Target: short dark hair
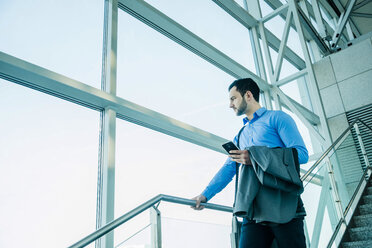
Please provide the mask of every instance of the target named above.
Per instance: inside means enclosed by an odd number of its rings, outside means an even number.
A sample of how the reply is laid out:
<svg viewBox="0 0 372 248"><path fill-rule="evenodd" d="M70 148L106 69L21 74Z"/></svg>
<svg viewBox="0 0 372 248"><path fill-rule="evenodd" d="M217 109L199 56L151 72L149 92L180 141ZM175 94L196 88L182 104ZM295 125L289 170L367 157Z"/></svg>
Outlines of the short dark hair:
<svg viewBox="0 0 372 248"><path fill-rule="evenodd" d="M236 87L236 90L243 96L248 91L250 91L257 102L259 102L260 90L256 82L250 78L245 78L236 80L229 86L228 91L229 91L234 87Z"/></svg>

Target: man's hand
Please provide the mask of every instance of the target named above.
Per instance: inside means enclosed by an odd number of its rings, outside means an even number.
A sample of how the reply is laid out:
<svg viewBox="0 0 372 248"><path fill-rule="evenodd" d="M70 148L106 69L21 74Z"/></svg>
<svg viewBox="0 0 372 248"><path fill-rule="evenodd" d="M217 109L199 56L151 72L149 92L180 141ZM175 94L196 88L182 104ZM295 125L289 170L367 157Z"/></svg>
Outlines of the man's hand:
<svg viewBox="0 0 372 248"><path fill-rule="evenodd" d="M203 195L199 195L195 197L190 200L194 200L196 201L196 205L195 206L191 206L191 208L193 208L195 210L200 210L204 209L204 206L202 206L199 204L203 202L204 204L207 200L205 196Z"/></svg>
<svg viewBox="0 0 372 248"><path fill-rule="evenodd" d="M250 158L249 154L247 150L231 150L230 153L229 157L234 161L238 163L240 163L246 165L250 165L252 164Z"/></svg>

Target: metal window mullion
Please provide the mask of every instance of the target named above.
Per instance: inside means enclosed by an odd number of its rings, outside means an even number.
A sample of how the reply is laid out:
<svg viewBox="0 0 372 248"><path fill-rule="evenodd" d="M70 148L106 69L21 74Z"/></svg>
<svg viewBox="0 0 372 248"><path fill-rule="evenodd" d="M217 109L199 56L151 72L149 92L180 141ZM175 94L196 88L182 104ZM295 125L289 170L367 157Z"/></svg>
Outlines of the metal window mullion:
<svg viewBox="0 0 372 248"><path fill-rule="evenodd" d="M97 229L108 223L114 219L114 205L115 173L115 147L116 125L116 112L110 108L106 108L101 114L101 145L100 170L99 168L100 175L98 185L99 189L98 189L97 218ZM114 246L113 233L109 233L96 242L96 248L105 247L109 248Z"/></svg>
<svg viewBox="0 0 372 248"><path fill-rule="evenodd" d="M282 106L280 100L280 98L278 94L273 94L274 101L275 105L275 109L278 110L282 110Z"/></svg>
<svg viewBox="0 0 372 248"><path fill-rule="evenodd" d="M255 26L249 29L249 30L252 49L254 60L255 61L256 73L263 79L267 82L266 70L265 69L264 60L262 54L261 47L259 39L258 27L256 26ZM248 8L248 5L247 0L243 0L245 10L248 12L253 16L258 19L262 16L259 4L256 0L251 0L250 8ZM264 98L264 104L267 109L271 110L273 109L271 100L271 96L270 89L266 89L268 90L264 90L263 96Z"/></svg>
<svg viewBox="0 0 372 248"><path fill-rule="evenodd" d="M321 170L323 171L319 174L322 174L324 179L322 182L321 190L317 209L314 224L310 246L309 248L314 248L318 247L319 239L323 222L323 220L327 199L329 195L329 187L330 183L329 181L329 177L326 176L325 173L327 170L323 167Z"/></svg>
<svg viewBox="0 0 372 248"><path fill-rule="evenodd" d="M267 40L266 31L263 21L259 21L257 26L254 27L255 32L254 43L256 47L257 54L261 55L258 58L261 63L261 71L265 73L266 74L260 76L264 78L268 81L267 79L265 67L260 44L259 40L258 31L259 30L262 43L266 60L266 64L267 68L271 83L272 82L273 70L272 62L269 50L269 45ZM257 19L261 19L262 17L261 9L258 0L248 0L244 0L244 4L246 9L253 17ZM272 106L271 103L271 96L270 97L266 97L264 98L268 100L266 101L270 101L270 106ZM266 96L271 95L271 93L267 92Z"/></svg>
<svg viewBox="0 0 372 248"><path fill-rule="evenodd" d="M314 73L310 56L307 46L299 16L297 2L294 0L289 0L289 2L292 6L293 13L293 17L301 45L304 56L307 69L308 70L309 88L310 95L312 96L312 101L314 109L318 112L320 118L320 122L323 133L324 140L320 142L324 147L328 147L331 143L331 137L323 106L318 87L316 82L315 73Z"/></svg>
<svg viewBox="0 0 372 248"><path fill-rule="evenodd" d="M275 83L274 85L279 86L277 87L282 86L291 82L301 77L305 77L303 76L307 75L307 70L306 68L298 72L294 73L291 75L276 82Z"/></svg>
<svg viewBox="0 0 372 248"><path fill-rule="evenodd" d="M262 54L257 27L255 27L250 30L251 38L252 49L254 52L254 58L256 62L256 70L258 75L267 82L266 70L265 69L264 60Z"/></svg>
<svg viewBox="0 0 372 248"><path fill-rule="evenodd" d="M259 40L259 36L258 32L257 27L254 27L248 31L250 31L250 36L253 54L256 68L256 73L263 79L267 82L267 78L266 73L263 56L262 55L261 48ZM273 109L271 101L271 96L270 89L265 89L263 95L264 93L264 104L267 109L271 110Z"/></svg>
<svg viewBox="0 0 372 248"><path fill-rule="evenodd" d="M287 4L285 4L276 9L272 12L260 19L259 21L266 22L270 20L278 15L282 14L282 12L284 12L288 9L289 5Z"/></svg>
<svg viewBox="0 0 372 248"><path fill-rule="evenodd" d="M275 82L277 82L279 78L283 60L283 54L284 48L287 42L289 34L291 21L292 19L292 12L290 8L288 10L283 33L279 50L274 73L274 77Z"/></svg>
<svg viewBox="0 0 372 248"><path fill-rule="evenodd" d="M293 113L296 114L306 127L307 127L311 134L313 134L318 140L322 145L325 145L326 140L323 137L314 127L302 114L289 99L277 86L273 86L273 91L274 94L278 94L281 100L282 101L286 104Z"/></svg>
<svg viewBox="0 0 372 248"><path fill-rule="evenodd" d="M274 73L271 56L270 53L267 41L265 30L264 23L260 22L259 25L260 32L263 45L264 52L266 60L266 65L268 69L268 73L270 78L270 82L273 83L274 83L273 73Z"/></svg>
<svg viewBox="0 0 372 248"><path fill-rule="evenodd" d="M116 132L116 111L109 106L101 112L100 125L101 125L100 132L99 173L97 205L97 229L112 221L114 218L115 182L115 154ZM117 36L118 14L118 4L117 0L105 0L104 7L104 21L103 44L102 67L102 77L101 86L102 90L112 95L116 96L117 52ZM96 241L96 248L109 248L114 246L114 234L111 232Z"/></svg>

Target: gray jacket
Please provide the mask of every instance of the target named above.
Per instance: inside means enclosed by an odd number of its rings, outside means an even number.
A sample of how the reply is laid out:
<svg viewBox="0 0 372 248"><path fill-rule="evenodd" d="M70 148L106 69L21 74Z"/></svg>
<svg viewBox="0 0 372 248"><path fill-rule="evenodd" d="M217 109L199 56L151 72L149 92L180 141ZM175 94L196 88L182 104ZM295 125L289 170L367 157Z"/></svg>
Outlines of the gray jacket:
<svg viewBox="0 0 372 248"><path fill-rule="evenodd" d="M293 219L296 215L296 211L298 206L299 196L303 191L303 185L299 175L299 166L295 161L293 154L292 148L270 148L262 146L253 146L245 150L249 150L252 165L242 165L241 169L234 208L234 213L236 216L243 217L260 222L286 223Z"/></svg>

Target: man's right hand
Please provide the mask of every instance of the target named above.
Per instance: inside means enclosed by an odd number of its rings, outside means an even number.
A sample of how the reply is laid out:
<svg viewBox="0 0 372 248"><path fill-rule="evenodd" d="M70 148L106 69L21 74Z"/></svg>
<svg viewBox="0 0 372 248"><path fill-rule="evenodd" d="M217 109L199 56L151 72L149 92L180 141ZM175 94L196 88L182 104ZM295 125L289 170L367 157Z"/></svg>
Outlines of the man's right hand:
<svg viewBox="0 0 372 248"><path fill-rule="evenodd" d="M195 197L190 200L194 200L196 201L196 205L195 206L191 206L191 208L193 208L195 210L200 210L204 209L204 206L202 206L199 204L207 202L207 200L205 196L203 195L199 195Z"/></svg>

